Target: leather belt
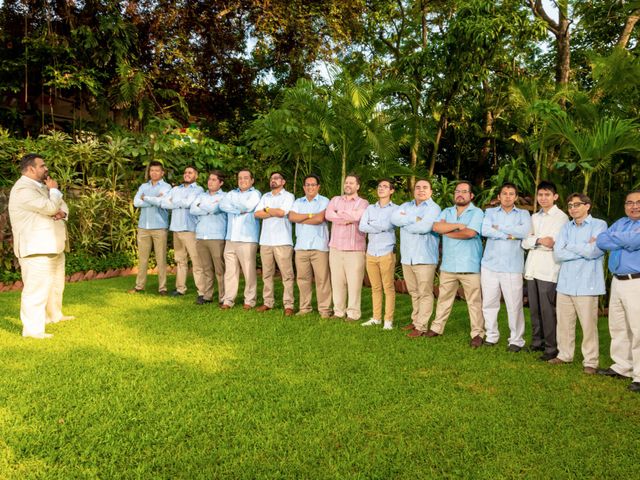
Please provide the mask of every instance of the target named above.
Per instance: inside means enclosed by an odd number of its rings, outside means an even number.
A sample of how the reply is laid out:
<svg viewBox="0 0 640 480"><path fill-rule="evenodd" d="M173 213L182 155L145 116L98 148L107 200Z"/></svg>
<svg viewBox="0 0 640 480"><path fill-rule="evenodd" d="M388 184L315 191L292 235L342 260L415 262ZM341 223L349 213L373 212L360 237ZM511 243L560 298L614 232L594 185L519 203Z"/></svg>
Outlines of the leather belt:
<svg viewBox="0 0 640 480"><path fill-rule="evenodd" d="M636 279L640 278L640 273L636 273L632 274L614 275L618 280L627 280Z"/></svg>

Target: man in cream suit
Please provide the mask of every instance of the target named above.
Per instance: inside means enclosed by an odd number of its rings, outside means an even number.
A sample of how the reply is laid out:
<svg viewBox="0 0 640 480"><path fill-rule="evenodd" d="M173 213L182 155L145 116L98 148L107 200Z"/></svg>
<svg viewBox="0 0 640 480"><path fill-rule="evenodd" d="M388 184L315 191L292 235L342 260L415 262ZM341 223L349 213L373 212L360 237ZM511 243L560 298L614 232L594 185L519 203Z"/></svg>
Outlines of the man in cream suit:
<svg viewBox="0 0 640 480"><path fill-rule="evenodd" d="M68 214L68 209L58 188L57 182L48 176L48 170L41 156L34 154L28 154L21 159L20 165L22 176L11 189L9 200L9 214L12 227L15 253L19 261L24 285L22 291L20 316L23 324L22 336L42 339L53 337L45 332L45 324L74 318L62 315L62 300L64 288L66 229L65 221Z"/></svg>

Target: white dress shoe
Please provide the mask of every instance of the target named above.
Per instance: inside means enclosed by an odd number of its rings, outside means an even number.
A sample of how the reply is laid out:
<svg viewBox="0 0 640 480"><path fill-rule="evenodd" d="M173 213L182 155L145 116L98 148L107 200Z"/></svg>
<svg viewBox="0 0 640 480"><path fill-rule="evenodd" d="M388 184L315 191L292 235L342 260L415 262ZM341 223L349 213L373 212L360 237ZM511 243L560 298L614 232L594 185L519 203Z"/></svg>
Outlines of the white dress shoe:
<svg viewBox="0 0 640 480"><path fill-rule="evenodd" d="M384 323L383 330L392 330L393 328L393 322L391 321L385 321Z"/></svg>

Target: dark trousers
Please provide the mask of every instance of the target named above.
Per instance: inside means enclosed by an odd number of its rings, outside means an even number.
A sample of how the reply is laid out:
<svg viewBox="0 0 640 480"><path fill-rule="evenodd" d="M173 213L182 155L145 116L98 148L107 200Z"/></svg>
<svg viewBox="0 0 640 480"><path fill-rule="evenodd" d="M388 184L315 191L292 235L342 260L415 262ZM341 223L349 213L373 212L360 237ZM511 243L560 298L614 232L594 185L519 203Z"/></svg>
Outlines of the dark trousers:
<svg viewBox="0 0 640 480"><path fill-rule="evenodd" d="M556 283L535 279L531 280L527 280L527 285L530 313L532 328L532 336L531 347L537 347L544 346L546 353L555 355L558 353L556 336L557 321L556 316Z"/></svg>

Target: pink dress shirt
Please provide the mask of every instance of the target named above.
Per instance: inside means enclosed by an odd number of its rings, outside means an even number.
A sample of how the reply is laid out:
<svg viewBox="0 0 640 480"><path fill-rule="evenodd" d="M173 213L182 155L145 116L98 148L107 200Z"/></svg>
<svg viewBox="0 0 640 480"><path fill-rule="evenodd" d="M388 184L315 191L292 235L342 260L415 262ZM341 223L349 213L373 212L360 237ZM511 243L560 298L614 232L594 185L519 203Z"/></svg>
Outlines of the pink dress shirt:
<svg viewBox="0 0 640 480"><path fill-rule="evenodd" d="M331 235L329 247L342 251L366 251L366 238L364 233L360 232L358 227L360 219L369 205L368 201L357 196L353 198L345 196L337 196L332 198L327 207L325 213L326 220L332 222Z"/></svg>

